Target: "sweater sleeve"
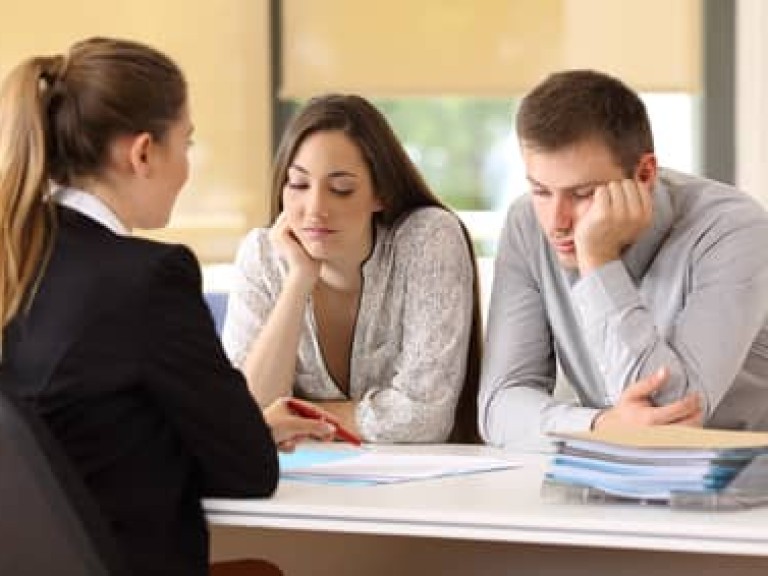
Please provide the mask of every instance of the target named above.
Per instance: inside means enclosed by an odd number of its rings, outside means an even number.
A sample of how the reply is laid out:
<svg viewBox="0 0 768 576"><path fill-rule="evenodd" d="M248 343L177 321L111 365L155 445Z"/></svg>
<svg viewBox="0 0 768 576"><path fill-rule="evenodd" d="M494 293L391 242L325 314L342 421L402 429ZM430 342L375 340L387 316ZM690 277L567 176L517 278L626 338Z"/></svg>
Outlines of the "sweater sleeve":
<svg viewBox="0 0 768 576"><path fill-rule="evenodd" d="M716 220L703 236L680 272L690 278L690 286L675 320L674 328L666 333L657 326L653 308L645 302L623 263L614 260L579 281L573 289L573 300L580 314L585 338L596 359L607 384L608 402L615 405L627 386L664 366L670 373L663 389L654 399L660 404L668 404L692 392L699 394L706 420L710 417L728 391L742 367L749 352L768 315L768 259L763 248L768 240L768 221L760 214L750 214L736 225L738 213Z"/></svg>
<svg viewBox="0 0 768 576"><path fill-rule="evenodd" d="M238 367L242 366L254 341L265 324L275 305L282 286L282 279L277 257L271 247L267 229L254 229L246 237L241 244L234 263L234 276L232 288L229 294L227 313L221 337L226 352L234 365Z"/></svg>
<svg viewBox="0 0 768 576"><path fill-rule="evenodd" d="M598 410L561 401L553 397L556 379L556 361L552 335L540 284L533 274L531 262L537 252L529 243L533 235L528 224L534 216L524 212L530 208L523 203L512 206L501 234L496 259L486 335L479 404L481 434L486 442L501 447L541 448L545 446L545 434L553 430L572 431L588 429Z"/></svg>
<svg viewBox="0 0 768 576"><path fill-rule="evenodd" d="M203 298L199 265L191 252L183 247L172 247L155 266L147 294L146 320L148 337L145 343L147 362L145 368L152 376L145 380L152 383L149 391L173 423L185 447L194 457L202 479L202 491L207 496L234 497L255 497L268 496L275 490L278 479L278 464L275 444L261 413L248 391L243 375L232 366L225 355L216 333L213 320Z"/></svg>

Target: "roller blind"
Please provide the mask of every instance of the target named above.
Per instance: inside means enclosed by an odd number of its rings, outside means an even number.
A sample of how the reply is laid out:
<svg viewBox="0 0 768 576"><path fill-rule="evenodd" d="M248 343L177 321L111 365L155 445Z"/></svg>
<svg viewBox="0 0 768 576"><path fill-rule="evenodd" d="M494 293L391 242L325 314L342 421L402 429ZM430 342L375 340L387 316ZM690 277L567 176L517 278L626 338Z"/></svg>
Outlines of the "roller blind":
<svg viewBox="0 0 768 576"><path fill-rule="evenodd" d="M300 98L331 90L359 92L384 97L445 94L502 96L524 92L549 72L565 68L590 67L618 75L638 90L695 92L700 89L701 0L418 0L389 0L385 2L365 2L358 0L283 0L281 97Z"/></svg>
<svg viewBox="0 0 768 576"><path fill-rule="evenodd" d="M4 30L0 36L0 74L4 74L23 58L33 55L62 52L74 41L94 35L126 37L149 43L172 56L184 70L189 82L190 109L195 126L194 145L190 152L191 177L179 198L169 226L165 229L141 234L164 240L189 244L203 261L230 261L241 238L252 226L265 224L268 203L266 190L271 156L271 108L268 0L225 0L214 2L198 0L122 0L111 2L99 0L69 0L63 3L44 0L27 0L3 7Z"/></svg>

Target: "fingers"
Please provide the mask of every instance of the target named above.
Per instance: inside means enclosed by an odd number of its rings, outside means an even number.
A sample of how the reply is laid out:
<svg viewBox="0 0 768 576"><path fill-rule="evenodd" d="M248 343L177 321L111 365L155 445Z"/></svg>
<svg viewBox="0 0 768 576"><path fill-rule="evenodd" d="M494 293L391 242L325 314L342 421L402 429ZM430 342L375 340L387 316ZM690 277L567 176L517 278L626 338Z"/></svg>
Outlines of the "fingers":
<svg viewBox="0 0 768 576"><path fill-rule="evenodd" d="M652 191L650 182L640 181L636 183L638 191L637 197L640 203L640 209L644 217L644 221L648 223L652 221L653 210Z"/></svg>
<svg viewBox="0 0 768 576"><path fill-rule="evenodd" d="M631 178L620 181L613 181L608 184L612 216L619 225L628 230L637 230L637 234L645 229L651 223L652 209L652 204L650 188L647 183L639 183Z"/></svg>
<svg viewBox="0 0 768 576"><path fill-rule="evenodd" d="M697 394L688 394L683 398L672 403L658 407L647 407L644 418L646 424L651 425L696 422L699 418L703 423L703 417L700 399ZM667 380L669 373L667 367L663 367L652 374L628 386L622 396L622 402L629 404L645 401L651 404L651 396L659 390Z"/></svg>
<svg viewBox="0 0 768 576"><path fill-rule="evenodd" d="M617 224L623 226L627 221L629 213L629 201L627 192L624 187L624 182L612 181L607 184L608 195L612 220Z"/></svg>
<svg viewBox="0 0 768 576"><path fill-rule="evenodd" d="M338 426L340 423L338 419L330 412L311 402L293 397L285 400L287 406L290 411L300 416L322 420Z"/></svg>
<svg viewBox="0 0 768 576"><path fill-rule="evenodd" d="M295 398L290 398L285 400L285 404L290 414L290 418L295 420L295 431L297 435L301 435L320 440L330 440L335 437L339 423L333 415L312 403Z"/></svg>
<svg viewBox="0 0 768 576"><path fill-rule="evenodd" d="M282 254L285 249L285 245L290 239L289 235L290 231L286 215L283 211L275 221L269 232L269 236L273 246Z"/></svg>
<svg viewBox="0 0 768 576"><path fill-rule="evenodd" d="M628 211L627 216L629 225L634 227L638 230L638 234L645 230L652 222L653 204L651 194L650 186L646 183L633 180L626 180L622 183L627 201Z"/></svg>
<svg viewBox="0 0 768 576"><path fill-rule="evenodd" d="M698 393L691 393L676 401L662 406L655 406L651 398L664 385L669 375L668 369L662 368L655 372L633 383L626 388L616 405L602 413L593 421L593 427L614 426L647 426L673 424L702 427L704 423L704 410L701 398Z"/></svg>
<svg viewBox="0 0 768 576"><path fill-rule="evenodd" d="M272 226L272 230L278 230L283 231L287 226L287 216L285 212L281 212L277 217L274 222Z"/></svg>
<svg viewBox="0 0 768 576"><path fill-rule="evenodd" d="M310 438L321 440L328 440L334 437L337 429L335 423L325 418L325 412L309 403L299 401L295 399L280 398L264 410L264 417L271 429L275 441L282 450L285 444L288 448L303 439ZM295 404L299 409L292 408Z"/></svg>
<svg viewBox="0 0 768 576"><path fill-rule="evenodd" d="M281 213L273 226L272 230L277 237L278 242L282 245L293 242L298 242L294 235L287 217L286 213Z"/></svg>
<svg viewBox="0 0 768 576"><path fill-rule="evenodd" d="M619 239L623 245L630 244L635 241L638 235L651 224L653 206L650 188L647 183L639 183L631 179L627 179L619 181L611 181L602 186L596 188L593 197L593 203L597 204L596 216L600 215L600 219L620 229Z"/></svg>
<svg viewBox="0 0 768 576"><path fill-rule="evenodd" d="M301 426L298 427L301 432L306 436L320 440L329 440L334 438L337 430L337 426L331 422L320 420L301 418Z"/></svg>
<svg viewBox="0 0 768 576"><path fill-rule="evenodd" d="M667 424L680 423L688 421L694 421L702 416L702 411L698 395L694 394L690 394L679 400L664 406L653 408L653 411L651 424Z"/></svg>
<svg viewBox="0 0 768 576"><path fill-rule="evenodd" d="M629 385L622 394L622 399L630 401L647 400L662 387L668 377L668 370L665 366L655 372Z"/></svg>
<svg viewBox="0 0 768 576"><path fill-rule="evenodd" d="M635 242L650 223L650 215L640 189L633 180L609 181L595 188L588 209L576 224L575 235L579 268L582 274L586 275L594 269L611 261L618 259L625 248Z"/></svg>
<svg viewBox="0 0 768 576"><path fill-rule="evenodd" d="M607 185L595 187L593 198L589 211L595 214L599 219L603 220L607 218L611 209L611 196Z"/></svg>
<svg viewBox="0 0 768 576"><path fill-rule="evenodd" d="M291 439L293 440L284 441L277 444L278 450L286 453L290 453L294 451L300 439Z"/></svg>
<svg viewBox="0 0 768 576"><path fill-rule="evenodd" d="M329 422L312 418L307 418L291 415L285 417L280 424L280 431L281 443L288 441L298 442L302 439L311 438L319 440L326 440L331 439L335 436L336 430L336 426Z"/></svg>
<svg viewBox="0 0 768 576"><path fill-rule="evenodd" d="M689 417L675 422L673 423L679 425L695 427L703 427L704 423L704 417L703 410L699 409L696 413Z"/></svg>

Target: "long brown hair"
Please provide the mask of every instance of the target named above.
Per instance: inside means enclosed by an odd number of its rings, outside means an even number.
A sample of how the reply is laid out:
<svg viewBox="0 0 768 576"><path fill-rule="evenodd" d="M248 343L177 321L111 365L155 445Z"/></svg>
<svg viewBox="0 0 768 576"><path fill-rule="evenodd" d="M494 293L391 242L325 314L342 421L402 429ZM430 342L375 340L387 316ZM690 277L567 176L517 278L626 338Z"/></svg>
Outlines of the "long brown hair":
<svg viewBox="0 0 768 576"><path fill-rule="evenodd" d="M417 208L431 206L449 210L432 192L409 157L385 118L378 109L365 99L356 95L329 94L313 98L301 109L288 125L281 140L273 166L271 185L271 221L275 220L282 210L282 192L287 180L288 169L301 144L312 134L324 131L341 131L359 147L370 174L375 193L384 208L373 217L387 225L391 225ZM471 238L465 226L459 220L468 248L473 268L473 303L472 322L465 377L457 407L452 431L448 440L454 442L479 443L477 406L482 342L482 332L477 265Z"/></svg>
<svg viewBox="0 0 768 576"><path fill-rule="evenodd" d="M0 252L0 317L2 330L17 315L40 275L55 232L55 214L50 197L51 185L69 185L80 177L99 177L106 166L109 147L117 136L146 133L161 141L171 124L177 119L186 102L186 83L180 70L168 57L149 47L132 41L98 38L93 38L73 45L67 55L29 58L11 71L0 90ZM2 349L2 333L0 329L0 353Z"/></svg>

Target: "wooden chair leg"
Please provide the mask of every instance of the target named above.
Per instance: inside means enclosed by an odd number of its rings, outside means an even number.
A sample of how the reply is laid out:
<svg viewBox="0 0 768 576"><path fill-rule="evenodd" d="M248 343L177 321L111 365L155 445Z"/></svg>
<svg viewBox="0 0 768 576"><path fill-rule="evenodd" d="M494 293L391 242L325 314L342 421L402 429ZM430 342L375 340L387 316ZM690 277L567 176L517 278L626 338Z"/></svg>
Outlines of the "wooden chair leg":
<svg viewBox="0 0 768 576"><path fill-rule="evenodd" d="M257 559L246 559L240 560L217 562L211 565L209 572L210 576L284 576L282 571L275 565L265 560Z"/></svg>

